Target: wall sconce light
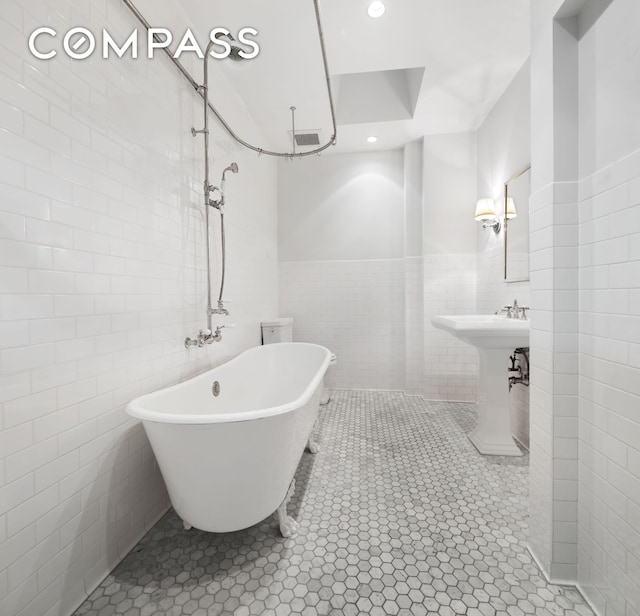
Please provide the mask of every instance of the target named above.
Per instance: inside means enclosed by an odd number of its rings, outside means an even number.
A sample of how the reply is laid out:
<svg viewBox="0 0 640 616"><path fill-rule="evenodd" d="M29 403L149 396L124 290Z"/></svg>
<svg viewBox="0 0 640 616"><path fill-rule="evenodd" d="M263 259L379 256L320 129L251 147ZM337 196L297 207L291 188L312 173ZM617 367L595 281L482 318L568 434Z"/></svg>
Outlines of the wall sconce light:
<svg viewBox="0 0 640 616"><path fill-rule="evenodd" d="M517 217L517 213L513 197L507 197L506 201L505 216L507 219L511 219Z"/></svg>
<svg viewBox="0 0 640 616"><path fill-rule="evenodd" d="M497 215L493 199L489 198L482 198L477 201L475 213L475 220L483 223L483 228L493 228L494 233L498 234L501 227L500 221Z"/></svg>
<svg viewBox="0 0 640 616"><path fill-rule="evenodd" d="M368 10L368 15L373 18L378 18L382 16L385 12L386 8L383 2L376 0L369 5Z"/></svg>

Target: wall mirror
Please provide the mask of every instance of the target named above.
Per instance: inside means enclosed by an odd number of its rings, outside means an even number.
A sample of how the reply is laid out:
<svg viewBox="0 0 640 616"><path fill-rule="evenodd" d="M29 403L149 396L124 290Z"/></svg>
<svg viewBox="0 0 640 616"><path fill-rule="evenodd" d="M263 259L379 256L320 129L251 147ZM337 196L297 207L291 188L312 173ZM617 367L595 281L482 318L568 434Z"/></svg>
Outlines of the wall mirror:
<svg viewBox="0 0 640 616"><path fill-rule="evenodd" d="M529 281L529 202L531 182L531 166L529 166L505 182L504 190L503 214L504 234L504 279L508 282Z"/></svg>

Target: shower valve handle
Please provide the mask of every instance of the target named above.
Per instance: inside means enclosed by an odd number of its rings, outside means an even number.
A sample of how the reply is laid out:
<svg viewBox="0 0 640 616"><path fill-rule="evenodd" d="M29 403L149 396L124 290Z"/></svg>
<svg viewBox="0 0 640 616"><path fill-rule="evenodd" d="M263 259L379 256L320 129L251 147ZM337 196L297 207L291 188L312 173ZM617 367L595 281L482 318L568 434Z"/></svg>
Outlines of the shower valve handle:
<svg viewBox="0 0 640 616"><path fill-rule="evenodd" d="M233 324L229 324L225 325L221 325L217 326L215 331L211 337L212 341L216 341L218 342L222 340L222 329L226 328L230 328L237 327Z"/></svg>
<svg viewBox="0 0 640 616"><path fill-rule="evenodd" d="M205 344L209 344L214 341L214 337L210 329L200 329L197 338L193 339L189 337L186 338L184 344L185 348L189 348L195 346L202 348Z"/></svg>

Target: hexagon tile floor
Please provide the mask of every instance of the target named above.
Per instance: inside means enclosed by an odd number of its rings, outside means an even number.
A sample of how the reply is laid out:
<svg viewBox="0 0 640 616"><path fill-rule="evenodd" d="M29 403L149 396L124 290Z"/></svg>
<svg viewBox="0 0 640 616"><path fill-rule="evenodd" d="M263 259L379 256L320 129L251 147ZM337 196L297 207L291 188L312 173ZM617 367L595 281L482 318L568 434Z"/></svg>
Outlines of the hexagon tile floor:
<svg viewBox="0 0 640 616"><path fill-rule="evenodd" d="M285 539L280 536L275 515L244 531L225 534L185 531L174 511L169 511L78 610L76 616L235 615L286 616L290 614L314 615L485 616L594 616L576 590L547 584L526 550L528 459L480 456L465 436L474 423L473 405L428 402L397 393L337 391L321 416L315 432L322 450L315 455L305 452L296 474L296 492L288 509L301 525L296 537Z"/></svg>

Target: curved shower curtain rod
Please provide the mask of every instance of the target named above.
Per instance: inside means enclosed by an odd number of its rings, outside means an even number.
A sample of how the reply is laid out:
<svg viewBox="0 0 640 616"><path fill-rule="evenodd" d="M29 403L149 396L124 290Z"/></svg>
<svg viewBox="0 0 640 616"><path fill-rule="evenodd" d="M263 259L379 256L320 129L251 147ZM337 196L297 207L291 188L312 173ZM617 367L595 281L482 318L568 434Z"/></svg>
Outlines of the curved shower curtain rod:
<svg viewBox="0 0 640 616"><path fill-rule="evenodd" d="M296 153L294 145L294 151L289 153L272 151L252 145L237 135L209 100L208 107L232 138L241 145L260 154L291 159L320 153L336 143L337 135L337 128L325 46L323 32L320 19L318 0L313 0L324 69L333 129L333 134L327 143L310 151ZM197 93L205 100L201 86L196 82L188 71L166 46L161 49L172 62ZM148 32L152 26L143 16L131 0L122 0ZM154 35L154 40L161 42L157 35Z"/></svg>

